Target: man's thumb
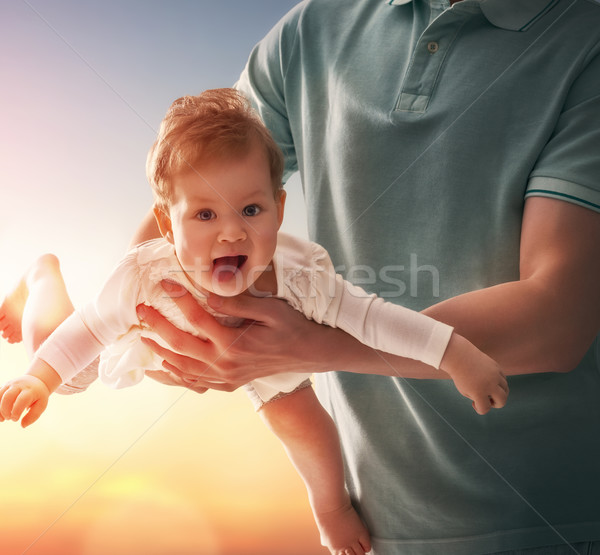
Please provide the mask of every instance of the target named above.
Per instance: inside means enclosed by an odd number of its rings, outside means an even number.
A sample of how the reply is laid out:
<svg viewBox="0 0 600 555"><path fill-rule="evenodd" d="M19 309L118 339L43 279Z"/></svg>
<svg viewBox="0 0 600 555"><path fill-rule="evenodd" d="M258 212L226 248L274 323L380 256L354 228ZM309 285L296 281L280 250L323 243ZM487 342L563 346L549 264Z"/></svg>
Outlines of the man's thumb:
<svg viewBox="0 0 600 555"><path fill-rule="evenodd" d="M240 295L232 297L223 297L210 292L207 301L208 305L214 310L222 314L233 316L249 320L266 322L269 316L272 312L272 298L265 298L255 297L248 295Z"/></svg>

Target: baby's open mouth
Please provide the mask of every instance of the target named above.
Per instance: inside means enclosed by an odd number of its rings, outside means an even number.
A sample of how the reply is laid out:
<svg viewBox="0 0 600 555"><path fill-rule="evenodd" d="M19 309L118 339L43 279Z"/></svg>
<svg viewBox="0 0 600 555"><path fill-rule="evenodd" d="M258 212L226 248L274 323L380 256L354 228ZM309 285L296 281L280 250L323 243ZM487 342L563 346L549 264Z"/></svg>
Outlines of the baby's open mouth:
<svg viewBox="0 0 600 555"><path fill-rule="evenodd" d="M236 255L232 256L226 256L213 259L213 273L219 282L223 282L228 280L235 276L236 272L244 265L248 257L245 255Z"/></svg>
<svg viewBox="0 0 600 555"><path fill-rule="evenodd" d="M234 256L226 256L217 258L213 260L213 264L216 269L218 267L229 266L237 269L241 268L246 261L248 257L244 255L236 255Z"/></svg>

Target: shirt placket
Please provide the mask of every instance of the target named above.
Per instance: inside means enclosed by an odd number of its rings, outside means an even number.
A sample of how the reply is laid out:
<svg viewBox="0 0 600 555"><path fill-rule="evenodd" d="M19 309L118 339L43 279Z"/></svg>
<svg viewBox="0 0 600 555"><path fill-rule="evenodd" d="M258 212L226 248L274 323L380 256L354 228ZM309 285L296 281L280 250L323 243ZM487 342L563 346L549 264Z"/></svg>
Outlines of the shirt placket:
<svg viewBox="0 0 600 555"><path fill-rule="evenodd" d="M409 112L422 113L426 111L435 87L436 82L444 61L463 25L466 21L465 13L460 13L448 8L448 2L430 2L431 14L429 25L421 35L415 46L409 67L404 79L399 97L395 107L395 112Z"/></svg>

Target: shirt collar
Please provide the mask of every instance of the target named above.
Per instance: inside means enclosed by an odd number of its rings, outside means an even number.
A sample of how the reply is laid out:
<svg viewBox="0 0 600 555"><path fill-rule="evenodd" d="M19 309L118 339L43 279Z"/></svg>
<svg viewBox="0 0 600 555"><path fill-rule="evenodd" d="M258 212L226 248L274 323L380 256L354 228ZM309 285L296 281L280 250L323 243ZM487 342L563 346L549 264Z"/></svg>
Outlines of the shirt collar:
<svg viewBox="0 0 600 555"><path fill-rule="evenodd" d="M495 26L503 29L515 31L525 31L539 18L555 4L559 0L480 0L480 7L485 17ZM386 0L386 3L393 5L403 5L411 2L414 0Z"/></svg>
<svg viewBox="0 0 600 555"><path fill-rule="evenodd" d="M480 5L483 13L490 23L496 26L507 30L518 31L525 31L536 21L548 11L558 0L481 0Z"/></svg>

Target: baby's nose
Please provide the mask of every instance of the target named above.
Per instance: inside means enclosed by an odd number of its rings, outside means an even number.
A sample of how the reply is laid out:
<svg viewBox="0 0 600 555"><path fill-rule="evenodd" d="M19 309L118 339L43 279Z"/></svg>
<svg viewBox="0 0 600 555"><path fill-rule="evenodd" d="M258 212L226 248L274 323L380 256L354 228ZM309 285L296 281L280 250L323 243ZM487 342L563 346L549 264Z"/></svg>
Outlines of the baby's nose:
<svg viewBox="0 0 600 555"><path fill-rule="evenodd" d="M246 240L247 235L245 228L243 219L236 215L224 222L219 234L219 241L224 242L234 242Z"/></svg>

